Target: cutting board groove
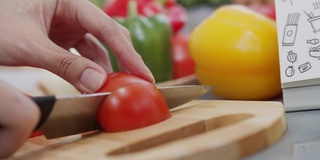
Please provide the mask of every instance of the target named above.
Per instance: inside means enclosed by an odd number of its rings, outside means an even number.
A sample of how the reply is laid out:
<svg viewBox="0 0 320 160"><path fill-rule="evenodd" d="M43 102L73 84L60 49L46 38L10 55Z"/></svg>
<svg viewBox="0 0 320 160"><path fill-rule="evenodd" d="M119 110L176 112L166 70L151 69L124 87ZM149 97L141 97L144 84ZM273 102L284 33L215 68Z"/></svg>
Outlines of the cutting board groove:
<svg viewBox="0 0 320 160"><path fill-rule="evenodd" d="M159 132L159 134L156 134L151 137L145 137L145 138L133 143L134 144L128 144L128 146L124 146L124 148L120 148L116 150L109 152L108 155L114 155L114 156L123 154L146 150L160 145L174 141L180 140L181 139L199 134L205 132L205 127L204 123L200 122L196 122L192 121L191 123L185 123L187 120L181 119L183 120L185 124L185 125L177 127L178 128L173 128L164 133L163 132ZM166 121L162 123L178 123L179 125L183 122L173 119Z"/></svg>

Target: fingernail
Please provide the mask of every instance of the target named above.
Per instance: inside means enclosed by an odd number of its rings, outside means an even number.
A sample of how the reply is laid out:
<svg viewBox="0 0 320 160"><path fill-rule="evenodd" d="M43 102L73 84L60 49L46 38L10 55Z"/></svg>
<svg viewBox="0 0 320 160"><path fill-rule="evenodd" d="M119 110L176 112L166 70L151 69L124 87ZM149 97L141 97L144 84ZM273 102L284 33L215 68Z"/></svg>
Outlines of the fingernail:
<svg viewBox="0 0 320 160"><path fill-rule="evenodd" d="M153 76L150 78L151 83L156 83L156 82Z"/></svg>
<svg viewBox="0 0 320 160"><path fill-rule="evenodd" d="M92 92L94 92L98 90L103 84L104 83L105 75L102 74L90 68L86 69L85 69L81 76L80 81L80 83Z"/></svg>
<svg viewBox="0 0 320 160"><path fill-rule="evenodd" d="M150 76L151 74L150 79L150 80L152 83L156 83L155 79L150 70Z"/></svg>

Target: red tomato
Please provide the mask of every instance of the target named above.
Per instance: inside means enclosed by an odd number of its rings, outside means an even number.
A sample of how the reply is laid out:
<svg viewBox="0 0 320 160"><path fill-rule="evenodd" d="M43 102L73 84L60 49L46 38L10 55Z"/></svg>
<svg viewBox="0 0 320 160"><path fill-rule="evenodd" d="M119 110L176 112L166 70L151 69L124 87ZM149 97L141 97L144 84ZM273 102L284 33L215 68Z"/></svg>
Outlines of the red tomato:
<svg viewBox="0 0 320 160"><path fill-rule="evenodd" d="M98 109L97 114L97 119L102 128L106 131L111 132L125 131L139 128L151 125L160 122L169 118L170 117L170 113L166 102L160 91L152 84L138 77L129 74L119 73L116 73L109 75L106 84L100 91L113 91L102 103ZM113 87L114 84L117 87Z"/></svg>
<svg viewBox="0 0 320 160"><path fill-rule="evenodd" d="M173 78L175 79L180 78L185 76L190 75L194 73L195 63L191 56L190 56L188 48L189 35L187 34L177 34L173 36L172 42L172 46L173 66Z"/></svg>

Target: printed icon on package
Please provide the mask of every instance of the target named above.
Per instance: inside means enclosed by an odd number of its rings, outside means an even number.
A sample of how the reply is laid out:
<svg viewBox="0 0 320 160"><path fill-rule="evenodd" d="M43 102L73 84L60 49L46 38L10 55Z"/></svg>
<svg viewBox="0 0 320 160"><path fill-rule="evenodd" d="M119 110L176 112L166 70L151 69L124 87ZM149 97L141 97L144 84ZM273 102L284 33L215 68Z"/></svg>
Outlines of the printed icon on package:
<svg viewBox="0 0 320 160"><path fill-rule="evenodd" d="M307 40L307 44L310 44L315 45L319 43L319 39L313 38L314 39L309 39Z"/></svg>
<svg viewBox="0 0 320 160"><path fill-rule="evenodd" d="M314 15L314 13L312 11L308 13L309 12L304 11L304 12L308 17L308 21L312 27L314 32L315 33L320 32L320 15ZM317 1L313 3L314 10L316 10L320 9L320 1Z"/></svg>
<svg viewBox="0 0 320 160"><path fill-rule="evenodd" d="M292 6L293 4L292 0L282 0L282 2L286 2L289 1Z"/></svg>
<svg viewBox="0 0 320 160"><path fill-rule="evenodd" d="M287 56L287 60L292 63L296 62L298 57L297 53L292 52L294 51L289 51Z"/></svg>
<svg viewBox="0 0 320 160"><path fill-rule="evenodd" d="M310 57L312 57L320 59L320 46L316 46L318 47L309 47L309 53Z"/></svg>
<svg viewBox="0 0 320 160"><path fill-rule="evenodd" d="M301 73L303 73L311 69L311 64L308 62L305 63L300 65L298 68Z"/></svg>
<svg viewBox="0 0 320 160"><path fill-rule="evenodd" d="M287 23L284 29L284 32L282 44L284 46L294 46L294 45L296 38L298 28L298 24L300 15L300 13L291 13L293 14L288 14L287 21Z"/></svg>
<svg viewBox="0 0 320 160"><path fill-rule="evenodd" d="M285 71L286 76L288 77L292 77L295 73L295 68L294 70L293 66L288 66Z"/></svg>

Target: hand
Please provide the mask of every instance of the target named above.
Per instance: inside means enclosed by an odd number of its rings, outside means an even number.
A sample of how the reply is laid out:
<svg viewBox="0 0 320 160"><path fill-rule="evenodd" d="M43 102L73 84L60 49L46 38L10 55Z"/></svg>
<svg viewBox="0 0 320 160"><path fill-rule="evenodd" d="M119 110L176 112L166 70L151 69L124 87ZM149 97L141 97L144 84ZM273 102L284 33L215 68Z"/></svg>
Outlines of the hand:
<svg viewBox="0 0 320 160"><path fill-rule="evenodd" d="M17 66L28 66L46 69L58 75L66 80L76 87L79 91L89 93L94 92L99 89L106 79L106 74L112 71L107 52L99 41L104 43L116 54L121 71L135 74L152 82L154 82L153 76L140 57L133 48L128 31L116 23L102 11L86 0L1 0L0 3L0 65ZM19 147L32 131L36 125L39 118L39 111L34 103L27 97L12 87L0 81L0 157L5 157L10 155ZM73 47L83 56L78 56L68 52Z"/></svg>
<svg viewBox="0 0 320 160"><path fill-rule="evenodd" d="M39 120L40 116L40 112L38 108L34 102L29 98L25 95L20 92L16 89L1 81L0 82L0 141L0 157L6 157L14 153L14 152L28 137L31 133L37 124Z"/></svg>
<svg viewBox="0 0 320 160"><path fill-rule="evenodd" d="M0 40L0 65L21 66L29 66L43 68L48 70L58 75L66 80L76 87L79 91L89 93L96 91L105 81L106 77L106 73L112 72L107 52L97 39L106 44L115 54L119 62L122 71L138 75L152 82L154 81L151 73L133 47L127 30L119 25L98 8L86 0L19 0L0 0L0 19L1 23L0 28L1 39ZM79 51L82 56L76 56L67 50L72 47Z"/></svg>

